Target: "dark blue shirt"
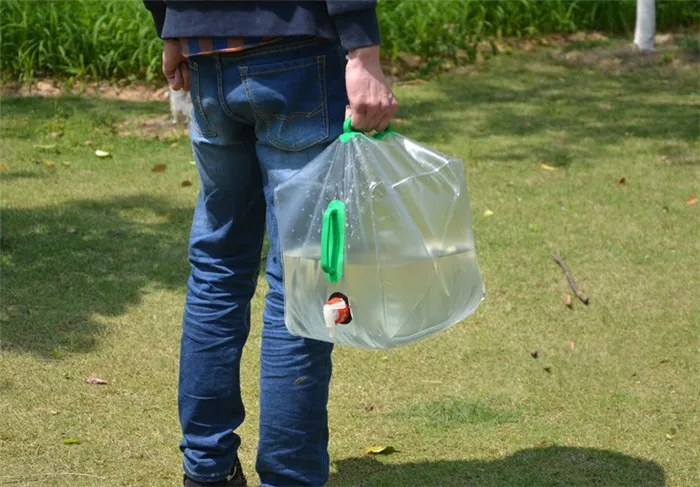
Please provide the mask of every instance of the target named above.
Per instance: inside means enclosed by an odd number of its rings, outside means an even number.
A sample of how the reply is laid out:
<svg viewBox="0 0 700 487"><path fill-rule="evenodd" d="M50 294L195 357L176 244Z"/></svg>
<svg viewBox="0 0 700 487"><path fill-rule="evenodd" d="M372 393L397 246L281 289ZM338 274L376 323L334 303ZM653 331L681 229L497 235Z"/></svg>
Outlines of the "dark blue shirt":
<svg viewBox="0 0 700 487"><path fill-rule="evenodd" d="M145 5L152 13L158 35L162 38L225 37L237 36L242 37L259 36L264 37L311 36L339 39L345 50L380 44L376 10L377 0L321 0L303 1L281 0L241 0L237 1L223 0L144 0Z"/></svg>

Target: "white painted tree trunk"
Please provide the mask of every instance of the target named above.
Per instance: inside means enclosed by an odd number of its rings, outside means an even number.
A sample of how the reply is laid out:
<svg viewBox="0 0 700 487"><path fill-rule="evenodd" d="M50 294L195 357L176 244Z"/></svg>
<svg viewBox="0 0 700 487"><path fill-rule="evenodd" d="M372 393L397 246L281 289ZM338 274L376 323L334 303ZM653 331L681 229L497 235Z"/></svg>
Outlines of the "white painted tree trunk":
<svg viewBox="0 0 700 487"><path fill-rule="evenodd" d="M170 108L173 119L173 123L180 123L188 121L192 108L192 103L190 93L183 90L175 91L170 87L169 92Z"/></svg>
<svg viewBox="0 0 700 487"><path fill-rule="evenodd" d="M640 51L645 52L654 50L655 30L655 0L637 0L636 19L636 23L634 39L634 43Z"/></svg>

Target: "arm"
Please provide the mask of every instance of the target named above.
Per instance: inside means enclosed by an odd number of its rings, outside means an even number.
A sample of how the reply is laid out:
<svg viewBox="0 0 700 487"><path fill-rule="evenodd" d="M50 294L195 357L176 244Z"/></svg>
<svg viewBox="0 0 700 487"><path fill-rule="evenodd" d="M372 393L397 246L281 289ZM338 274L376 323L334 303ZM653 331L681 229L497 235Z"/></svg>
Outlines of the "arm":
<svg viewBox="0 0 700 487"><path fill-rule="evenodd" d="M179 39L163 39L162 70L167 80L172 89L176 91L183 89L189 92L190 84L190 76L189 69L186 58L182 56ZM165 20L166 10L166 6L164 0L143 0L146 8L151 12L158 36L162 38L162 32Z"/></svg>
<svg viewBox="0 0 700 487"><path fill-rule="evenodd" d="M367 131L376 130L380 131L385 129L398 108L397 102L383 74L380 62L379 31L376 10L377 0L357 0L353 1L327 0L328 11L336 26L342 45L348 52L348 62L346 68L346 88L350 105L345 118L352 116L352 126L357 130Z"/></svg>
<svg viewBox="0 0 700 487"><path fill-rule="evenodd" d="M377 0L356 0L352 1L330 0L326 0L327 8L329 14L334 22L342 44L346 50L373 45L378 45L380 42L379 30L376 12Z"/></svg>

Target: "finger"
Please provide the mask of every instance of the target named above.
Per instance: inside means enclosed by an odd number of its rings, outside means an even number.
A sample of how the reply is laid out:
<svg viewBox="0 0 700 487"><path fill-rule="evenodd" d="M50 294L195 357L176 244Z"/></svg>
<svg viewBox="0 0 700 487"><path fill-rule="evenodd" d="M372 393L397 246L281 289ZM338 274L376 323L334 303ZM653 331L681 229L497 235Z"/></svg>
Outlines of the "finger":
<svg viewBox="0 0 700 487"><path fill-rule="evenodd" d="M353 113L352 109L349 104L348 106L347 104L345 111L345 115L344 119L347 119L352 117L352 113Z"/></svg>
<svg viewBox="0 0 700 487"><path fill-rule="evenodd" d="M381 132L387 129L392 118L392 114L391 113L387 113L381 120L378 126L377 130Z"/></svg>
<svg viewBox="0 0 700 487"><path fill-rule="evenodd" d="M168 80L174 77L174 73L176 69L176 67L172 66L172 63L170 63L164 52L162 60L162 71L164 75Z"/></svg>
<svg viewBox="0 0 700 487"><path fill-rule="evenodd" d="M176 91L179 91L182 87L183 83L182 76L180 69L176 68L173 74L171 85L172 89Z"/></svg>
<svg viewBox="0 0 700 487"><path fill-rule="evenodd" d="M189 65L186 61L180 64L180 68L183 81L183 89L189 92L191 86Z"/></svg>
<svg viewBox="0 0 700 487"><path fill-rule="evenodd" d="M366 111L366 131L378 130L384 116L384 112L381 105L375 105Z"/></svg>
<svg viewBox="0 0 700 487"><path fill-rule="evenodd" d="M356 107L352 109L352 118L351 125L355 130L360 131L365 131L369 130L367 127L367 123L364 108Z"/></svg>
<svg viewBox="0 0 700 487"><path fill-rule="evenodd" d="M171 89L178 91L179 87L177 87L177 82L175 74L169 74L171 75L166 75L166 79Z"/></svg>
<svg viewBox="0 0 700 487"><path fill-rule="evenodd" d="M381 131L385 130L398 110L398 104L393 94L390 94L389 100L384 104L382 111L382 117L379 123L377 130Z"/></svg>
<svg viewBox="0 0 700 487"><path fill-rule="evenodd" d="M391 102L390 100L390 105L385 116L390 122L395 116L399 108L397 100L392 95Z"/></svg>

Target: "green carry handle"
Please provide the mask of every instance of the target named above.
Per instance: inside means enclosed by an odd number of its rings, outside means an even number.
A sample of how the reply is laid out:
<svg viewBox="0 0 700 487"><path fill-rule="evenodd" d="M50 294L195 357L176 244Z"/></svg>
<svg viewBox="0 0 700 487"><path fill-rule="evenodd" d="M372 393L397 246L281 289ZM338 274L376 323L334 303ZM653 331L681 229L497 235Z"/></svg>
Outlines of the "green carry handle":
<svg viewBox="0 0 700 487"><path fill-rule="evenodd" d="M321 236L321 266L329 282L333 283L337 282L341 279L342 275L344 259L345 235L345 205L342 201L336 200L331 201L323 215L323 220Z"/></svg>
<svg viewBox="0 0 700 487"><path fill-rule="evenodd" d="M340 136L340 140L343 142L348 142L352 138L359 135L365 135L365 133L354 130L351 124L351 118L347 118L344 122L343 128L343 132ZM384 131L375 133L372 137L378 140L382 140L389 134L394 133L391 121Z"/></svg>

